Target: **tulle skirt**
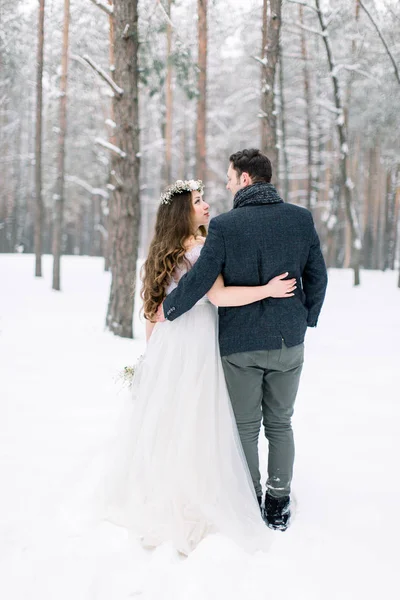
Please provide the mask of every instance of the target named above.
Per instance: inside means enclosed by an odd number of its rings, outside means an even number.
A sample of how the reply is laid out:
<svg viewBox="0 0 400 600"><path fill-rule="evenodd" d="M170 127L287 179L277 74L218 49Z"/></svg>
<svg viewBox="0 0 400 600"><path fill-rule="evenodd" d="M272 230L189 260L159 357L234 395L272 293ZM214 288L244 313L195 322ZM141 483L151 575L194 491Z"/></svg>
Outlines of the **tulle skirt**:
<svg viewBox="0 0 400 600"><path fill-rule="evenodd" d="M146 355L135 375L132 391L113 453L113 466L107 482L108 518L134 532L146 547L153 547L170 540L178 551L188 555L207 534L218 532L234 540L242 547L250 551L267 549L271 535L263 522L242 448L225 382L218 346L218 317L216 308L203 298L195 307L173 322L167 321L156 325L146 351Z"/></svg>

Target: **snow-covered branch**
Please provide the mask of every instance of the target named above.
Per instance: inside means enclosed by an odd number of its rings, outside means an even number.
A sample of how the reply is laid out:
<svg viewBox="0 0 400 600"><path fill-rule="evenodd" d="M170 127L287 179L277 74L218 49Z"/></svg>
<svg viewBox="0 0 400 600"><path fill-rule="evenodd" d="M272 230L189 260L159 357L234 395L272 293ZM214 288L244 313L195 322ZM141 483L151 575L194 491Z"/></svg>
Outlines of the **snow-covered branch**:
<svg viewBox="0 0 400 600"><path fill-rule="evenodd" d="M390 51L385 39L378 26L373 18L371 14L365 6L363 0L358 0L361 7L367 15L372 24L377 32L382 42L391 61L393 66L395 75L399 84L400 84L400 76L398 67L393 56Z"/></svg>
<svg viewBox="0 0 400 600"><path fill-rule="evenodd" d="M322 107L323 108L327 109L327 110L336 114L342 114L343 111L331 103L328 102L321 99L318 99L316 102L317 105Z"/></svg>
<svg viewBox="0 0 400 600"><path fill-rule="evenodd" d="M332 71L332 76L336 77L340 70L343 69L360 74L361 75L370 79L375 80L375 78L371 75L365 71L359 68L359 64L350 65L344 64L337 64L334 68L333 73Z"/></svg>
<svg viewBox="0 0 400 600"><path fill-rule="evenodd" d="M100 138L95 138L95 143L96 143L109 150L118 154L121 158L125 158L127 156L125 152L118 147Z"/></svg>
<svg viewBox="0 0 400 600"><path fill-rule="evenodd" d="M156 3L163 15L167 22L171 27L172 28L174 28L174 25L168 14L165 9L160 0L156 0Z"/></svg>
<svg viewBox="0 0 400 600"><path fill-rule="evenodd" d="M87 66L87 64L85 60L80 56L75 54L69 54L69 59L76 61L80 63L85 66Z"/></svg>
<svg viewBox="0 0 400 600"><path fill-rule="evenodd" d="M263 66L265 67L268 63L268 58L266 56L263 58L261 58L257 56L252 56L252 58Z"/></svg>
<svg viewBox="0 0 400 600"><path fill-rule="evenodd" d="M92 2L102 10L109 15L113 15L114 10L113 9L113 5L103 0L91 0Z"/></svg>
<svg viewBox="0 0 400 600"><path fill-rule="evenodd" d="M99 231L103 238L103 239L107 240L108 238L108 232L101 223L94 225L94 230L97 231Z"/></svg>
<svg viewBox="0 0 400 600"><path fill-rule="evenodd" d="M89 183L75 176L70 175L66 175L65 180L71 183L74 183L85 189L87 191L92 195L100 196L105 199L109 199L109 193L104 190L100 188L96 188L92 187Z"/></svg>
<svg viewBox="0 0 400 600"><path fill-rule="evenodd" d="M107 73L88 56L84 54L83 60L91 66L102 78L112 89L116 94L117 96L121 97L124 93L123 89L119 87Z"/></svg>

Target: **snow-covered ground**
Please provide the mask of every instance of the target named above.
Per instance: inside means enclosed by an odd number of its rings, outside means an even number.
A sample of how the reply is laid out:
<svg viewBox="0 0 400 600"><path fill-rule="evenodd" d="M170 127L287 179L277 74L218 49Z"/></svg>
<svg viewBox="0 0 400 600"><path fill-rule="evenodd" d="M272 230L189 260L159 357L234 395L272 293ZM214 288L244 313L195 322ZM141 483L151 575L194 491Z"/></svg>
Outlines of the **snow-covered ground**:
<svg viewBox="0 0 400 600"><path fill-rule="evenodd" d="M168 544L152 552L144 550L122 530L105 523L80 535L63 536L57 532L56 513L90 460L113 432L121 404L114 378L119 368L132 363L144 348L143 326L137 316L137 341L120 339L103 330L110 275L104 273L102 259L65 256L62 261L62 293L51 291L51 258L44 257L44 279L33 278L34 258L28 255L0 255L0 597L5 600L122 600L139 597L144 600L246 600L250 598L289 600L369 600L397 598L400 533L398 516L400 441L399 431L400 399L398 371L400 367L400 294L394 273L362 272L362 287L353 289L351 271L331 271L329 292L318 328L307 333L305 366L294 421L297 450L294 486L297 513L287 533L274 532L274 544L268 554L249 555L219 535L206 538L187 560L177 556Z"/></svg>

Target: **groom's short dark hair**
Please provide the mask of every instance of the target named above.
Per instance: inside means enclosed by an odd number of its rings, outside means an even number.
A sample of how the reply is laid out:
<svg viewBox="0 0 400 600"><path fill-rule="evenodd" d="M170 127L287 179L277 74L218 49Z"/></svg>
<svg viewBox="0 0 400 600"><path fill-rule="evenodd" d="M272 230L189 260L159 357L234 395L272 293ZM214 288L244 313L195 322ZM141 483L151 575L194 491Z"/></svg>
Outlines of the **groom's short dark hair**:
<svg viewBox="0 0 400 600"><path fill-rule="evenodd" d="M270 183L272 176L272 168L271 163L267 156L261 153L259 149L244 149L231 155L229 159L239 178L243 172L248 173L254 183L259 182L263 182Z"/></svg>

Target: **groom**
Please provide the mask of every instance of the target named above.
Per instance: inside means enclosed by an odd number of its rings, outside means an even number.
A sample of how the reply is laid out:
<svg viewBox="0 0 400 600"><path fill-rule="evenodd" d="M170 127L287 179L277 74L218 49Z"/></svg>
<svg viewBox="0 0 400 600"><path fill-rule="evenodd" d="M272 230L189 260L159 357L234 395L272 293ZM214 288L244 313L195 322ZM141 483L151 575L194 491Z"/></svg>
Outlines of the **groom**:
<svg viewBox="0 0 400 600"><path fill-rule="evenodd" d="M288 271L288 278L296 278L297 288L293 297L282 299L269 298L246 306L219 309L219 342L225 376L242 444L260 506L262 502L262 491L259 468L258 441L261 421L269 444L267 489L265 499L264 515L269 527L283 530L287 528L290 515L290 491L294 459L294 445L291 421L303 363L304 339L307 326L315 328L324 299L327 282L326 268L311 213L304 208L283 202L271 182L272 171L270 160L257 149L245 149L230 156L227 188L234 197L232 210L211 220L205 245L196 264L181 280L177 288L165 298L163 308L165 318L172 321L193 307L196 302L208 292L221 272L226 286L239 285L257 286L265 284L275 276Z"/></svg>

